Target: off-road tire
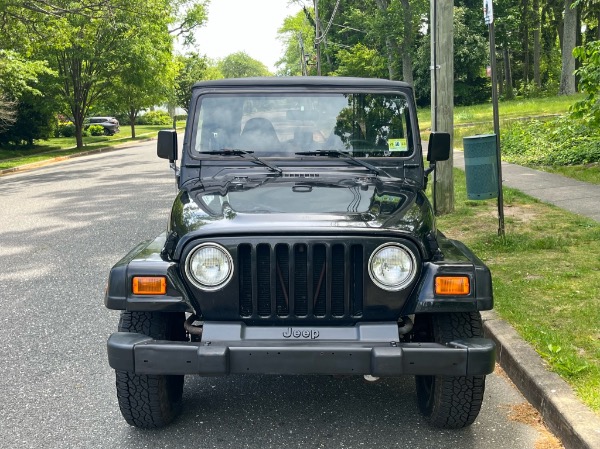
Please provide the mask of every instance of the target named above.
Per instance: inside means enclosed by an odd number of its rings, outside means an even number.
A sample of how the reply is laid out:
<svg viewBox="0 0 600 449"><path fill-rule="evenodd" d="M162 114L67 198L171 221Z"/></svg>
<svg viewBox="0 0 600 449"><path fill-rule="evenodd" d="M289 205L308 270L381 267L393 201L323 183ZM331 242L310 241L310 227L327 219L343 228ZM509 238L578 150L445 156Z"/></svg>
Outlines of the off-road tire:
<svg viewBox="0 0 600 449"><path fill-rule="evenodd" d="M462 428L471 425L479 414L483 400L485 385L485 376L463 376L459 377L436 375L438 376L416 376L417 399L420 412L430 424L436 427L448 429ZM446 343L458 338L483 337L483 326L479 312L466 313L431 314L428 325L433 342Z"/></svg>
<svg viewBox="0 0 600 449"><path fill-rule="evenodd" d="M117 395L120 410L127 423L136 427L149 429L162 427L173 421L180 411L184 381L184 375L141 375L125 371L115 370ZM140 312L121 312L118 329L121 332L133 332L145 334L155 339L163 340L182 341L187 338L183 326L185 315L181 313Z"/></svg>

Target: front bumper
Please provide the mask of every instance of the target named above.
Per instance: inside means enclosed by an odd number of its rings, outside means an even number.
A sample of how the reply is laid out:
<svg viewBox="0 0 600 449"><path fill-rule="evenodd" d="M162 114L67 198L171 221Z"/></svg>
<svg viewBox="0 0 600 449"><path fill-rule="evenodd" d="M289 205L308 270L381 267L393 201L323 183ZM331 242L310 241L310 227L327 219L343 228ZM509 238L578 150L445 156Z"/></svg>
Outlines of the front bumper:
<svg viewBox="0 0 600 449"><path fill-rule="evenodd" d="M237 373L272 374L350 374L379 376L416 375L438 375L461 376L484 375L493 372L495 361L495 344L490 340L482 338L459 339L444 345L436 343L399 343L396 323L363 323L344 328L336 327L291 328L275 327L248 327L238 323L205 323L202 342L179 342L155 340L143 334L118 332L111 335L107 342L109 364L113 369L145 374L163 374L168 375L197 374L209 376Z"/></svg>

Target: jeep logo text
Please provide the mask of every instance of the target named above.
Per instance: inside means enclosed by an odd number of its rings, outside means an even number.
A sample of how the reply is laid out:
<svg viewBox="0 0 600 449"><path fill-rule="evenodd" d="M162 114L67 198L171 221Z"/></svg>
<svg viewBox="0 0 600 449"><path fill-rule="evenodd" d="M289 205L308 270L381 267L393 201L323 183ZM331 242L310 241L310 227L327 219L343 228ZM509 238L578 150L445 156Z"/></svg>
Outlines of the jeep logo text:
<svg viewBox="0 0 600 449"><path fill-rule="evenodd" d="M283 338L296 338L313 339L317 339L319 336L319 332L316 330L300 330L291 328L287 328L283 333Z"/></svg>

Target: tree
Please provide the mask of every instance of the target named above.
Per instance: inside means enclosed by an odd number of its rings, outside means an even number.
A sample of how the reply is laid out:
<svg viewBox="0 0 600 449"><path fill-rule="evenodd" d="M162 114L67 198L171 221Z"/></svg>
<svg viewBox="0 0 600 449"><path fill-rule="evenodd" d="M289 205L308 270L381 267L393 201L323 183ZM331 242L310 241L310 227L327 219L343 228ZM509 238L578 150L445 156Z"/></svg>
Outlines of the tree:
<svg viewBox="0 0 600 449"><path fill-rule="evenodd" d="M565 0L564 21L564 27L562 43L562 61L561 78L559 90L559 95L570 95L575 93L575 60L573 54L573 50L576 46L577 32L577 7L573 4L573 0Z"/></svg>
<svg viewBox="0 0 600 449"><path fill-rule="evenodd" d="M311 68L309 62L314 58L314 29L307 17L305 11L300 11L294 16L289 16L285 18L283 24L278 30L278 40L283 43L284 53L282 57L276 62L277 69L277 75L284 76L290 76L303 75L303 68L306 73L311 73ZM303 56L306 59L302 60Z"/></svg>
<svg viewBox="0 0 600 449"><path fill-rule="evenodd" d="M23 117L26 106L19 103L26 97L28 104L32 102L33 98L37 98L40 104L44 103L42 93L38 87L40 78L46 75L49 79L55 74L49 68L45 61L29 60L12 51L0 50L0 131L5 135L1 138L5 142L16 140L8 137L11 128L15 126L19 120L23 121ZM37 122L31 121L28 126L32 132L39 127ZM35 138L39 138L37 134L33 133L31 139L25 139L30 141Z"/></svg>
<svg viewBox="0 0 600 449"><path fill-rule="evenodd" d="M386 59L376 50L368 48L364 45L360 43L349 49L342 49L336 54L339 61L339 67L331 74L335 76L353 76L378 78L385 77L386 67Z"/></svg>
<svg viewBox="0 0 600 449"><path fill-rule="evenodd" d="M112 111L127 116L131 130L131 137L135 139L135 124L139 113L143 110L166 102L173 90L177 65L172 55L172 33L163 22L144 20L139 20L136 24L135 33L130 33L127 39L121 43L119 60L122 61L117 70L116 76L111 84L109 98L105 103L110 107Z"/></svg>
<svg viewBox="0 0 600 449"><path fill-rule="evenodd" d="M576 71L579 78L579 89L587 95L583 100L576 102L572 109L574 118L585 118L591 125L596 127L600 126L600 40L588 42L585 46L577 47L574 51L575 56L581 63L581 67Z"/></svg>
<svg viewBox="0 0 600 449"><path fill-rule="evenodd" d="M271 74L263 63L250 57L246 52L238 52L229 55L219 62L218 67L225 78L239 78L248 77L271 76Z"/></svg>
<svg viewBox="0 0 600 449"><path fill-rule="evenodd" d="M123 67L131 62L129 69L136 64L128 60L131 55L123 52L124 48L131 48L131 42L142 43L152 42L154 34L170 42L177 37L188 43L193 41L193 30L206 19L205 5L207 1L193 0L86 0L80 3L73 3L68 0L56 0L48 7L38 7L48 3L37 0L32 2L21 0L0 0L0 5L5 11L5 17L22 17L17 25L5 21L6 26L16 29L29 31L32 38L28 50L49 61L51 67L55 68L59 76L62 96L69 114L75 125L77 146L82 147L83 120L92 106L107 100L113 84L126 83L134 80L119 77ZM5 39L5 45L21 45L15 40ZM163 49L165 45L159 44L159 48Z"/></svg>
<svg viewBox="0 0 600 449"><path fill-rule="evenodd" d="M175 104L180 107L188 111L191 97L191 89L194 83L201 80L206 79L207 71L209 66L209 62L207 58L196 53L189 53L185 55L180 55L176 57L177 67L177 74L175 78L174 93Z"/></svg>

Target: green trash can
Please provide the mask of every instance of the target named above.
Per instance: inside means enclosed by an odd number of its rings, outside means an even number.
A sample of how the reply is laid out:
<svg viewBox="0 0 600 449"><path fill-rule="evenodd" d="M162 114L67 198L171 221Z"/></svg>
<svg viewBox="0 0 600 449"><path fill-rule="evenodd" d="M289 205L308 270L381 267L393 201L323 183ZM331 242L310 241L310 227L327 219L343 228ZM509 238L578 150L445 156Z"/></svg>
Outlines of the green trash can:
<svg viewBox="0 0 600 449"><path fill-rule="evenodd" d="M498 178L497 159L496 134L488 134L486 135L476 135L463 138L464 157L467 195L469 200L480 200L494 198L498 197Z"/></svg>

